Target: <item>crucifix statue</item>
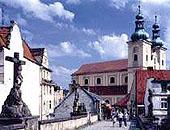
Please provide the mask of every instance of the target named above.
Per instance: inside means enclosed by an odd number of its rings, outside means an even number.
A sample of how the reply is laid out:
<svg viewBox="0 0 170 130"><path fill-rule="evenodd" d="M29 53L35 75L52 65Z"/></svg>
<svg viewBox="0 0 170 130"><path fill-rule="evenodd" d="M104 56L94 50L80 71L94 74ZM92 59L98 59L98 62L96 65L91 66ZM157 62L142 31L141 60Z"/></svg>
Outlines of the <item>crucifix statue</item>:
<svg viewBox="0 0 170 130"><path fill-rule="evenodd" d="M6 60L14 63L14 68L13 83L13 87L11 89L10 93L5 101L3 106L2 107L2 111L0 115L0 117L14 118L18 118L31 116L30 110L29 110L27 105L23 102L21 95L21 91L20 88L23 81L23 78L21 74L22 70L22 65L25 65L25 61L20 60L19 57L19 53L14 52L14 57L12 57L6 56Z"/></svg>

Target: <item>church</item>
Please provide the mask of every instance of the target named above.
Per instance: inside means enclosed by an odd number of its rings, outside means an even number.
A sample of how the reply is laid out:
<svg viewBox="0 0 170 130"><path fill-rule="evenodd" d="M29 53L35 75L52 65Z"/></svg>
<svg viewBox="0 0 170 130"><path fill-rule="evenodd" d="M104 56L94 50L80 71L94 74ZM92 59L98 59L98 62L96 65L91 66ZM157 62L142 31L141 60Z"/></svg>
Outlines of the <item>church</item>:
<svg viewBox="0 0 170 130"><path fill-rule="evenodd" d="M139 106L144 105L143 101L146 85L145 85L147 78L154 76L163 80L166 78L170 79L169 75L170 71L166 70L166 53L167 49L164 44L160 37L160 28L157 22L157 16L155 16L155 21L152 27L152 34L151 38L145 29L144 23L144 17L141 12L140 5L138 8L138 12L136 16L135 25L135 29L131 36L131 39L127 42L128 48L128 59L123 59L86 64L82 65L77 71L72 74L72 80L77 83L91 92L95 93L102 96L105 101L108 100L112 105L116 104L121 105L127 104L128 101L130 105L133 101L133 97L138 102Z"/></svg>

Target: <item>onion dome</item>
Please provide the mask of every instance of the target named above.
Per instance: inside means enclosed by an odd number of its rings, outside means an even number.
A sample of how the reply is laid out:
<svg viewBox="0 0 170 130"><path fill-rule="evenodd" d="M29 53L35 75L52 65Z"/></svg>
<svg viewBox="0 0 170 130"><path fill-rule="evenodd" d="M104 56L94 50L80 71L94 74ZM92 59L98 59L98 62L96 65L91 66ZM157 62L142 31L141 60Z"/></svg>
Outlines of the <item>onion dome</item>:
<svg viewBox="0 0 170 130"><path fill-rule="evenodd" d="M140 10L140 6L138 6L139 10L139 13L137 14L135 24L136 24L135 31L131 36L132 41L145 40L147 40L149 38L149 34L145 31L144 24L144 19L143 15L142 15Z"/></svg>
<svg viewBox="0 0 170 130"><path fill-rule="evenodd" d="M155 16L155 22L152 27L152 43L154 47L159 46L157 47L162 47L163 46L163 42L160 38L160 30L159 26L157 22L157 16Z"/></svg>

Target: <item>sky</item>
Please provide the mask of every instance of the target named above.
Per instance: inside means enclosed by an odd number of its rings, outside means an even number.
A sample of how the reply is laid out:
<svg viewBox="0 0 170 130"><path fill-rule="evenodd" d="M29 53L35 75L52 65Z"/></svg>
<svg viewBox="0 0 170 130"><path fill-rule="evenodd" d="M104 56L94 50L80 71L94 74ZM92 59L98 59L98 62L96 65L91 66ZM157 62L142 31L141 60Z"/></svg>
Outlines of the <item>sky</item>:
<svg viewBox="0 0 170 130"><path fill-rule="evenodd" d="M140 2L141 8L141 11L145 19L145 28L151 37L152 24L154 23L154 16L157 15L161 30L161 37L165 42L165 47L170 48L170 0L142 0L139 2L138 0L0 0L0 6L4 8L4 17L5 25L8 25L10 20L15 20L20 27L23 37L29 43L30 47L45 47L48 51L50 67L53 71L52 77L55 82L64 89L67 88L71 80L71 74L77 70L82 64L95 62L98 61L103 61L127 58L127 46L126 42L130 39L131 34L134 32L135 24L135 17L138 12L137 8ZM170 51L168 51L167 59L167 67L169 68L170 59L168 57L170 55Z"/></svg>

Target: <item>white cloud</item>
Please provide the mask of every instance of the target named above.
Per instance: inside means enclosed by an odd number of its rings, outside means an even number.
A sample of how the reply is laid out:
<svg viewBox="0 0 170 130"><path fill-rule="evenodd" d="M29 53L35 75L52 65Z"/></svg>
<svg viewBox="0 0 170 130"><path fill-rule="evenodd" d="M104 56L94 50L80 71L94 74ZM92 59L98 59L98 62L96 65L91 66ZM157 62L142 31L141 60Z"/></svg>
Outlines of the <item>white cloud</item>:
<svg viewBox="0 0 170 130"><path fill-rule="evenodd" d="M82 58L87 57L91 57L91 55L78 48L73 44L67 41L68 42L61 42L59 45L49 44L46 46L47 50L48 50L49 56L54 58L55 57L67 56L72 57L77 57Z"/></svg>
<svg viewBox="0 0 170 130"><path fill-rule="evenodd" d="M96 41L89 43L89 46L93 49L97 51L103 59L114 58L123 58L127 57L127 46L126 42L128 41L128 36L125 34L123 34L119 36L117 36L113 34L114 35L105 35L99 38L98 41Z"/></svg>
<svg viewBox="0 0 170 130"><path fill-rule="evenodd" d="M32 42L33 36L32 32L31 32L28 30L22 29L21 32L22 32L22 36L24 39L25 40L30 42L31 40Z"/></svg>
<svg viewBox="0 0 170 130"><path fill-rule="evenodd" d="M0 2L1 2L7 5L7 6L11 6L15 8L22 8L24 12L32 15L33 16L42 20L53 22L55 17L57 16L64 19L71 20L69 21L73 20L74 16L74 13L67 10L66 10L62 4L63 3L57 2L48 5L44 3L39 0L1 0Z"/></svg>
<svg viewBox="0 0 170 130"><path fill-rule="evenodd" d="M71 4L76 4L74 5L80 4L81 1L79 0L67 0L66 3Z"/></svg>
<svg viewBox="0 0 170 130"><path fill-rule="evenodd" d="M54 74L53 78L57 83L58 85L64 88L65 88L69 89L68 88L69 83L71 83L71 74L77 70L78 69L72 69L66 68L62 66L54 66L52 67L53 71L53 75Z"/></svg>
<svg viewBox="0 0 170 130"><path fill-rule="evenodd" d="M96 32L92 29L83 28L82 30L85 34L90 35L96 35Z"/></svg>
<svg viewBox="0 0 170 130"><path fill-rule="evenodd" d="M17 16L17 20L16 20L18 24L22 26L26 26L27 25L27 21L22 17L21 16L19 13Z"/></svg>
<svg viewBox="0 0 170 130"><path fill-rule="evenodd" d="M128 0L110 0L110 5L113 6L118 9L125 7L128 2Z"/></svg>

